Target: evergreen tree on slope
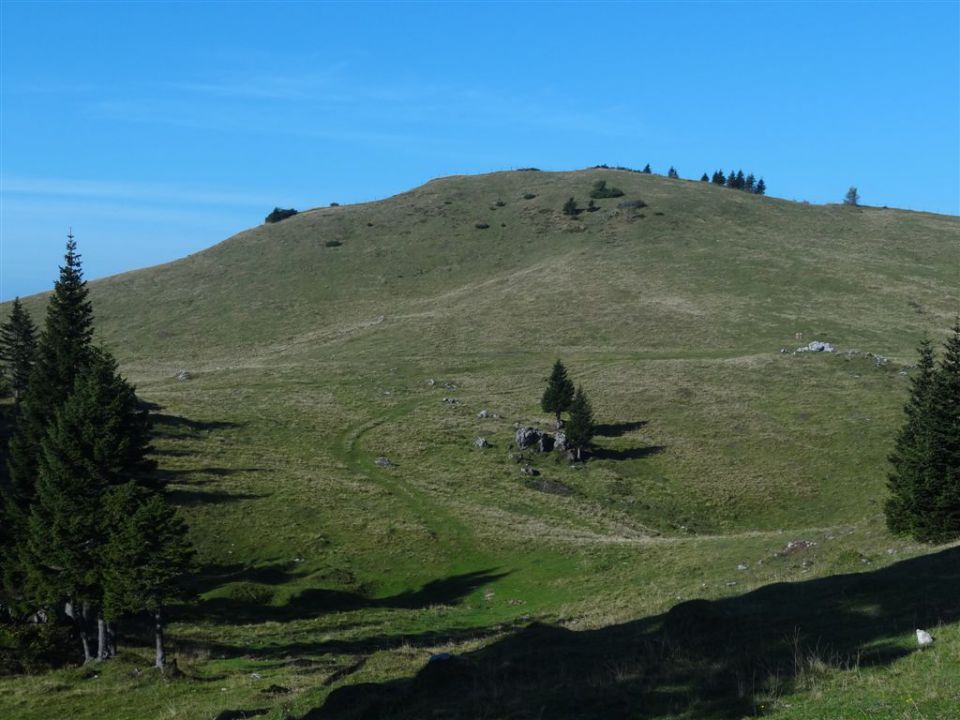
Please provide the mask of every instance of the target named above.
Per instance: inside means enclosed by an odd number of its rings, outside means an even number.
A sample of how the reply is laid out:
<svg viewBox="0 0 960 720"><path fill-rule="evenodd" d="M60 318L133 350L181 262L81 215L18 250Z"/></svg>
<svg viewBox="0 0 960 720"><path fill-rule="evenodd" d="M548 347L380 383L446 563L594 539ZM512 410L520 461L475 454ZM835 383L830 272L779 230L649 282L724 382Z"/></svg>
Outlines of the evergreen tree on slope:
<svg viewBox="0 0 960 720"><path fill-rule="evenodd" d="M15 298L7 321L0 325L0 359L4 364L15 402L19 405L26 392L36 353L36 328L29 315L18 298Z"/></svg>
<svg viewBox="0 0 960 720"><path fill-rule="evenodd" d="M166 503L160 494L146 495L133 482L112 489L107 500L107 515L112 518L110 538L105 550L105 585L104 606L106 617L114 621L126 612L149 611L153 617L155 640L155 667L163 671L165 666L164 630L165 626L164 605L187 596L182 582L191 567L193 549L187 537L187 527L174 508Z"/></svg>
<svg viewBox="0 0 960 720"><path fill-rule="evenodd" d="M574 386L567 376L566 370L559 358L554 365L541 401L541 408L546 412L556 413L557 428L561 426L561 413L569 408L574 396Z"/></svg>
<svg viewBox="0 0 960 720"><path fill-rule="evenodd" d="M15 432L10 444L8 497L16 512L23 513L33 499L35 482L40 459L40 444L55 413L73 389L75 379L88 362L93 329L93 315L75 241L72 235L68 237L65 261L48 304L45 324L37 349L36 361L29 377L29 393L22 404Z"/></svg>
<svg viewBox="0 0 960 720"><path fill-rule="evenodd" d="M960 320L958 320L948 341L939 368L934 367L933 353L928 341L921 344L917 375L912 382L910 398L905 408L906 419L897 438L894 451L890 459L894 469L889 479L890 496L885 505L888 526L893 532L910 535L921 542L940 543L960 537Z"/></svg>

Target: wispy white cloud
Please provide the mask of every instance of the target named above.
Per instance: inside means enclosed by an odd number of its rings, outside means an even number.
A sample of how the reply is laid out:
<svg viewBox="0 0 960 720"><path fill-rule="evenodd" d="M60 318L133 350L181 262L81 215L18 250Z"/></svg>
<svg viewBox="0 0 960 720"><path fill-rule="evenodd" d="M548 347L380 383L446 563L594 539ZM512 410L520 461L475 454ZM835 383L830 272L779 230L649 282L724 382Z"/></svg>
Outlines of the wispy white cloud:
<svg viewBox="0 0 960 720"><path fill-rule="evenodd" d="M443 131L456 128L508 131L515 129L555 132L588 132L609 137L637 138L643 124L636 109L617 103L586 107L573 95L541 89L525 94L506 93L489 88L411 80L365 82L333 71L260 74L247 77L217 77L165 83L151 88L132 89L122 96L98 96L87 104L88 115L100 120L156 124L200 129L303 137L398 148L414 146L423 151L443 151Z"/></svg>
<svg viewBox="0 0 960 720"><path fill-rule="evenodd" d="M237 193L222 190L191 187L187 184L174 186L165 184L119 181L102 181L54 178L31 178L15 176L1 176L0 181L0 194L21 196L125 200L135 200L154 203L166 203L182 205L264 207L273 201L268 195Z"/></svg>
<svg viewBox="0 0 960 720"><path fill-rule="evenodd" d="M5 198L3 202L4 221L16 221L21 218L42 216L47 217L55 216L64 218L64 226L82 219L105 220L114 225L119 222L147 223L169 227L222 227L236 224L237 220L228 210L181 209L142 204L101 201L18 197L11 199Z"/></svg>

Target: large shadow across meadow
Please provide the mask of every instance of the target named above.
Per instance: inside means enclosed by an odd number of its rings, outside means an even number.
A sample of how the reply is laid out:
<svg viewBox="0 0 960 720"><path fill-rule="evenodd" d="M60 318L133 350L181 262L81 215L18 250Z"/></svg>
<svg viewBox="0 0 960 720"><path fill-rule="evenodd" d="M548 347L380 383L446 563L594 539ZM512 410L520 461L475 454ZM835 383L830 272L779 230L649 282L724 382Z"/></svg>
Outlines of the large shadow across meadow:
<svg viewBox="0 0 960 720"><path fill-rule="evenodd" d="M318 617L328 613L373 608L419 609L437 605L453 605L484 585L494 582L508 574L487 569L450 576L427 583L420 588L385 597L370 597L362 593L335 589L309 588L297 593L281 604L266 602L254 594L244 597L242 593L203 599L174 608L171 613L176 619L213 624L250 624L268 622L285 622ZM248 569L212 566L203 569L196 581L195 592L201 593L227 583L256 583L261 586L279 586L295 580L299 577L294 564L277 564L269 566ZM222 647L215 651L228 655L251 651L247 648L237 649ZM313 648L309 652L327 652L332 650ZM307 647L299 647L298 651L308 651ZM294 650L285 648L288 654Z"/></svg>
<svg viewBox="0 0 960 720"><path fill-rule="evenodd" d="M960 548L955 547L870 572L766 586L740 596L715 601L695 600L680 604L663 614L593 631L576 632L547 625L535 624L474 652L427 664L413 679L343 686L331 693L324 705L307 712L303 720L378 718L559 718L568 719L655 718L668 715L719 720L763 713L756 698L790 689L812 656L841 666L856 661L860 667L886 665L914 650L908 640L915 628L930 628L960 620Z"/></svg>

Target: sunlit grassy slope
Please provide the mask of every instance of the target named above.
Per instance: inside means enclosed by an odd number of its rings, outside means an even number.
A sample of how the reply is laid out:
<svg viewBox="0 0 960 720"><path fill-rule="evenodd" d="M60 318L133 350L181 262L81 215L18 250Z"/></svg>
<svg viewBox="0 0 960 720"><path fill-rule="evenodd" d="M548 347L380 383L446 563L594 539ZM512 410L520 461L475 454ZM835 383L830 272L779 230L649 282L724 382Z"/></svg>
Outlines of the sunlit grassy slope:
<svg viewBox="0 0 960 720"><path fill-rule="evenodd" d="M135 627L127 656L93 678L86 668L0 682L0 704L22 718L214 718L228 709L276 717L824 717L947 717L958 700L958 549L929 550L888 536L880 514L889 454L919 337L943 338L960 305L960 220L890 209L803 205L698 183L607 169L565 173L518 172L441 179L381 202L308 211L275 225L260 226L175 263L91 284L99 331L145 399L158 405L159 458L200 550L199 603L178 609L171 639L187 678L169 682L130 672L144 662ZM582 468L531 455L543 479L566 485L568 496L526 487L510 452L515 423L547 424L538 404L545 376L557 356L587 391L602 426L596 456ZM626 193L572 219L559 210L571 195L585 208L591 184L601 178ZM913 627L934 627L941 640L921 656L910 655ZM789 353L814 338L836 344L836 354ZM439 649L458 653L457 665L421 667ZM620 210L619 202L638 198L648 207ZM794 539L810 545L783 553ZM40 318L41 297L27 305ZM479 435L493 447L473 448Z"/></svg>

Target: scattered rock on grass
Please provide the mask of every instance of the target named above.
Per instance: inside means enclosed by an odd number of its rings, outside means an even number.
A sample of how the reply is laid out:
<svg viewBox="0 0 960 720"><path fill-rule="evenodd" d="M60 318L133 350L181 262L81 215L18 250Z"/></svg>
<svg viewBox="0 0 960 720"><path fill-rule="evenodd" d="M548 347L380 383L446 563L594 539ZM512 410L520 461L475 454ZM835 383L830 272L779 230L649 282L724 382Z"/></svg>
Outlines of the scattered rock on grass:
<svg viewBox="0 0 960 720"><path fill-rule="evenodd" d="M481 449L490 447L489 442L485 438L481 437L476 437L473 443L475 447Z"/></svg>
<svg viewBox="0 0 960 720"><path fill-rule="evenodd" d="M182 369L177 372L175 376L178 381L182 382L190 380L192 376L189 372L184 369Z"/></svg>
<svg viewBox="0 0 960 720"><path fill-rule="evenodd" d="M532 477L540 474L539 470L528 464L521 467L520 471L521 475Z"/></svg>
<svg viewBox="0 0 960 720"><path fill-rule="evenodd" d="M831 353L836 351L832 343L815 340L809 343L805 346L798 348L795 352L799 353L802 352L824 352Z"/></svg>
<svg viewBox="0 0 960 720"><path fill-rule="evenodd" d="M375 464L382 467L388 467L394 465L387 457L381 456L375 460Z"/></svg>
<svg viewBox="0 0 960 720"><path fill-rule="evenodd" d="M479 419L483 418L487 418L491 415L489 413L486 409L482 409L477 415L478 420Z"/></svg>
<svg viewBox="0 0 960 720"><path fill-rule="evenodd" d="M777 553L778 556L789 556L805 550L816 545L816 542L805 540L795 540L787 543L787 544L783 550Z"/></svg>
<svg viewBox="0 0 960 720"><path fill-rule="evenodd" d="M529 427L520 427L517 431L515 437L515 441L518 448L522 450L538 444L543 436L543 432L535 428Z"/></svg>

